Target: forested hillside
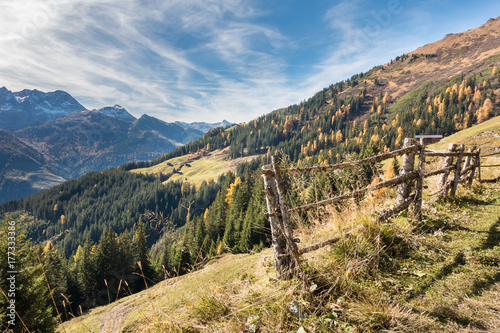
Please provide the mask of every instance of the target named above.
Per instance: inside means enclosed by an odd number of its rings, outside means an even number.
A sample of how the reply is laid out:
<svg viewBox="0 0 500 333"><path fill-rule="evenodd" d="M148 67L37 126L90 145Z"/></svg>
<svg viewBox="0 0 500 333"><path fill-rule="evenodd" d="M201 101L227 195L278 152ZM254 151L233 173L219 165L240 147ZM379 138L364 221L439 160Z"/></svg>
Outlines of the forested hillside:
<svg viewBox="0 0 500 333"><path fill-rule="evenodd" d="M126 167L130 169L154 165L173 157L202 150L212 151L230 146L232 157L277 151L288 156L295 162L323 163L341 161L345 153L358 153L371 142L382 150L394 149L400 146L403 138L417 134L437 134L448 135L499 114L500 92L498 67L500 62L500 19L492 19L481 27L458 34L450 34L441 40L390 60L387 64L376 66L367 72L354 75L349 79L329 86L303 102L275 111L244 124L224 129L214 129L201 138L150 162L129 163Z"/></svg>
<svg viewBox="0 0 500 333"><path fill-rule="evenodd" d="M293 162L327 163L340 162L346 153L358 153L367 145L372 144L377 146L382 150L390 150L401 146L403 138L421 134L440 134L445 136L484 121L500 113L498 95L500 73L497 66L493 65L480 73L462 74L449 79L436 82L428 82L394 101L380 82L376 84L370 83L378 67L365 74L356 75L347 81L338 83L326 88L307 101L271 113L244 124L225 129L213 129L201 138L151 162L128 163L125 168L130 169L154 165L173 157L201 150L211 151L230 146L232 158L259 153L278 152L288 155ZM488 60L493 64L499 61L494 57ZM401 57L397 61L404 62L407 57Z"/></svg>

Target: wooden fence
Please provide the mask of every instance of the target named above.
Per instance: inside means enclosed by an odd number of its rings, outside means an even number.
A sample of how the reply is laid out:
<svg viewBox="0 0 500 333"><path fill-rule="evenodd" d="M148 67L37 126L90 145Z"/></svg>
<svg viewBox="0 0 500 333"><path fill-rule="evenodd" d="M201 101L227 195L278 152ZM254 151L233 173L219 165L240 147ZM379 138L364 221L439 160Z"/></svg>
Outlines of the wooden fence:
<svg viewBox="0 0 500 333"><path fill-rule="evenodd" d="M480 149L476 150L470 149L466 152L463 145L450 144L447 152L426 152L423 144L414 139L406 138L402 149L356 161L331 165L300 168L281 169L277 156L272 156L272 163L262 167L264 182L264 188L272 237L272 244L274 251L274 266L280 279L287 279L293 276L297 276L306 279L300 268L300 255L340 241L340 237L332 238L309 246L298 248L298 239L293 238L293 232L289 217L291 213L302 212L321 206L336 203L349 198L358 197L370 192L386 187L398 185L397 192L397 204L377 217L377 221L381 222L413 206L411 217L418 220L421 216L423 183L425 178L436 175L441 175L438 182L440 190L435 194L440 196L455 195L459 183L465 183L471 185L477 169L480 177ZM339 170L377 162L403 155L403 163L397 177L344 194L317 202L289 208L286 203L286 194L282 178L282 174L306 173ZM425 172L426 157L445 157L441 169L429 172ZM415 170L415 161L417 165Z"/></svg>

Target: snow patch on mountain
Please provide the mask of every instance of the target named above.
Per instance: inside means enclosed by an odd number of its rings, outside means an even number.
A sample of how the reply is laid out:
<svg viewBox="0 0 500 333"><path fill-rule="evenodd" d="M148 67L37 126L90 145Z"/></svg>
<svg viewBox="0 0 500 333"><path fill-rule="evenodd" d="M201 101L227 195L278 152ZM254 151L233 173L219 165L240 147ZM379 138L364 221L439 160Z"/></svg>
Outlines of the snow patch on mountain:
<svg viewBox="0 0 500 333"><path fill-rule="evenodd" d="M177 121L174 123L186 129L189 128L199 130L205 133L214 128L220 127L224 128L234 124L225 120L216 123L196 122L189 123Z"/></svg>
<svg viewBox="0 0 500 333"><path fill-rule="evenodd" d="M73 113L82 111L86 109L68 93L60 90L46 93L35 89L33 90L27 89L17 92L13 92L4 87L0 88L0 128L5 129L16 129L25 127L32 124L56 119Z"/></svg>
<svg viewBox="0 0 500 333"><path fill-rule="evenodd" d="M136 119L135 117L130 114L127 110L119 105L115 105L112 107L105 107L98 110L97 111L104 114L116 117L122 119L126 120L130 120L132 121Z"/></svg>

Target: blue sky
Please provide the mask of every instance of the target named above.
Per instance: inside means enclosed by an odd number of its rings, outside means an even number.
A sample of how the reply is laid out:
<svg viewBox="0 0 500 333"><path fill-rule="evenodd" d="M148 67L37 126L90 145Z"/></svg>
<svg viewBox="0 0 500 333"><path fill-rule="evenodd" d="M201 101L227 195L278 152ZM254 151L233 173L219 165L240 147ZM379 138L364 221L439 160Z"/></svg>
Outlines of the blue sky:
<svg viewBox="0 0 500 333"><path fill-rule="evenodd" d="M299 102L310 97L318 90L429 43L441 39L446 33L455 33L474 28L500 15L500 1L402 0L303 1L293 0L258 0L254 1L226 0L28 0L22 1L0 0L0 85L14 91L36 88L43 91L66 90L89 109L120 104L136 117L145 113L167 121L218 121L225 119L235 122L245 122L275 109Z"/></svg>

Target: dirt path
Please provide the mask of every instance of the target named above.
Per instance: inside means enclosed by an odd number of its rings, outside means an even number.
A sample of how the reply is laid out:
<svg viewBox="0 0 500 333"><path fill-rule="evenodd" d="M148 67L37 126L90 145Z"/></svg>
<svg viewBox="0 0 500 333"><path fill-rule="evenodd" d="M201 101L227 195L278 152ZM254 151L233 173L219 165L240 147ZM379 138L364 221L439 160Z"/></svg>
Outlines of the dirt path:
<svg viewBox="0 0 500 333"><path fill-rule="evenodd" d="M119 333L123 331L125 321L128 315L134 308L136 300L145 296L145 293L142 293L129 297L113 306L113 305L106 311L106 315L100 318L100 325L99 332L114 333Z"/></svg>

